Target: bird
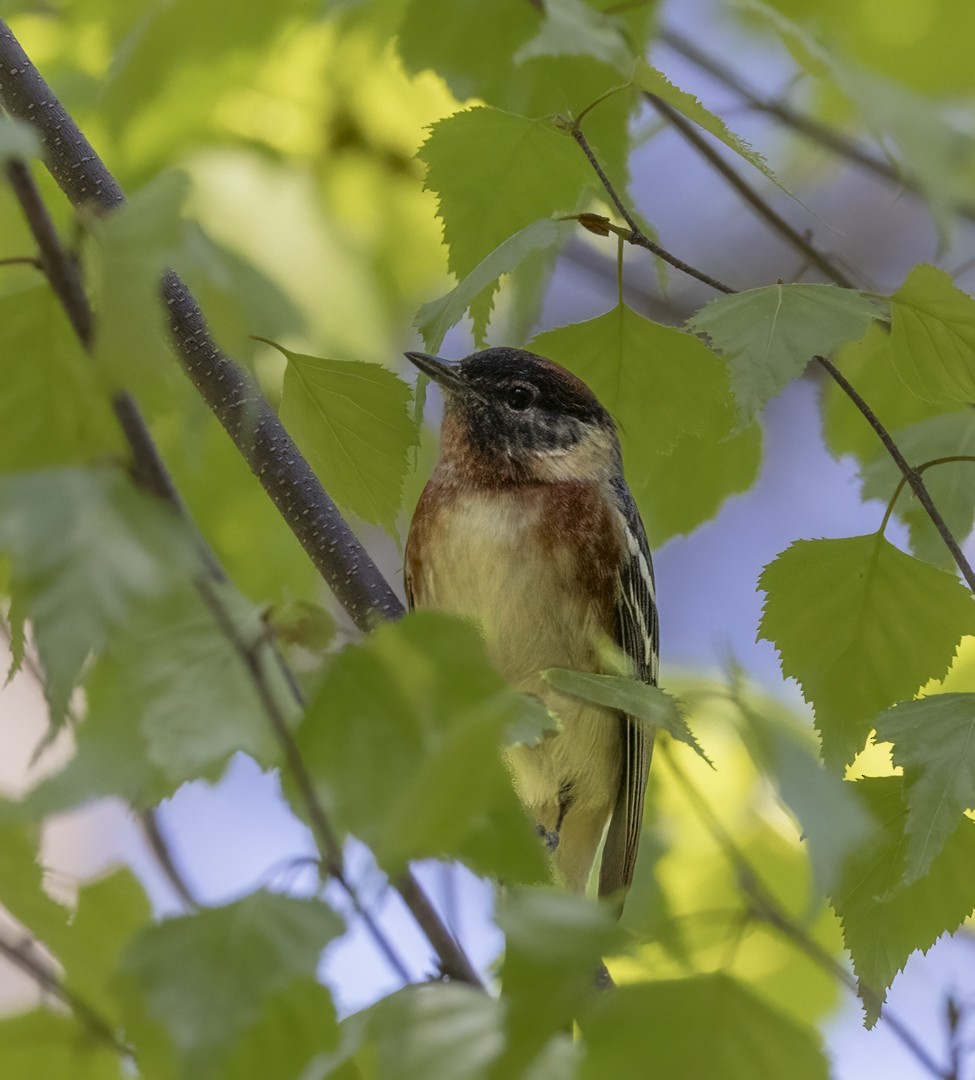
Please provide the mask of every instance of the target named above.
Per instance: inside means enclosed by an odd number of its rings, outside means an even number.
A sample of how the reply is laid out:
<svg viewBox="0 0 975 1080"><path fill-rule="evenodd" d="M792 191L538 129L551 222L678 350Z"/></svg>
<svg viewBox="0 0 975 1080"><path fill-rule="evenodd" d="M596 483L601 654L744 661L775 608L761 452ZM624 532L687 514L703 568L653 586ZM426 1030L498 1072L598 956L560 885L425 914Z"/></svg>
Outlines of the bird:
<svg viewBox="0 0 975 1080"><path fill-rule="evenodd" d="M492 346L455 363L415 350L404 355L440 388L444 402L439 460L415 508L405 548L405 586L409 609L437 609L474 621L483 635L491 661L518 691L537 697L559 721L558 730L535 745L513 745L502 751L517 793L549 849L556 879L573 892L585 893L600 844L605 834L597 894L621 904L633 880L653 743L653 728L637 718L557 691L541 674L549 667L618 674L609 658L624 655L634 677L655 685L658 671L659 634L652 560L643 523L623 475L621 448L614 421L584 381L556 362L519 348Z"/></svg>

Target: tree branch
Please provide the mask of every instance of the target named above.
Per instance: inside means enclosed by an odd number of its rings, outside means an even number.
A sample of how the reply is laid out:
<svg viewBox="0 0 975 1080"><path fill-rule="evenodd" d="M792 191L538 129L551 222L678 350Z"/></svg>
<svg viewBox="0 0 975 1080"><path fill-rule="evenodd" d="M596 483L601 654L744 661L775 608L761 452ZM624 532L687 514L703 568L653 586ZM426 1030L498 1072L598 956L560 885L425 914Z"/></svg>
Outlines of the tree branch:
<svg viewBox="0 0 975 1080"><path fill-rule="evenodd" d="M658 31L657 39L729 88L752 108L771 116L810 140L818 143L836 155L895 186L923 199L924 195L917 181L900 173L886 160L873 154L858 142L781 101L764 98L753 89L734 71L717 58L700 49L696 43L672 28L664 27ZM955 212L969 220L975 220L975 204L964 202L954 204Z"/></svg>
<svg viewBox="0 0 975 1080"><path fill-rule="evenodd" d="M603 169L576 120L571 129L571 134L586 156L616 208L629 227L629 234L622 234L624 239L633 244L645 248L678 270L704 283L718 291L728 294L737 291L717 279L699 270L675 256L647 237L616 191L614 186Z"/></svg>
<svg viewBox="0 0 975 1080"><path fill-rule="evenodd" d="M970 589L975 593L975 574L941 514L935 506L919 472L910 465L882 423L866 402L849 382L828 359L822 356L813 358L820 363L849 398L871 426L925 510L952 556Z"/></svg>
<svg viewBox="0 0 975 1080"><path fill-rule="evenodd" d="M758 192L739 175L707 141L693 124L669 104L653 94L644 94L660 115L710 164L757 214L776 232L833 282L846 288L856 288L849 277L776 211L769 204Z"/></svg>
<svg viewBox="0 0 975 1080"><path fill-rule="evenodd" d="M361 629L367 629L377 617L399 617L404 607L336 508L276 415L250 378L217 348L193 297L177 275L168 271L163 280L163 290L178 353L190 378L225 429L338 599ZM76 206L88 205L105 212L124 203L122 190L31 62L4 21L0 19L0 102L11 114L36 126L42 139L47 167L67 197Z"/></svg>

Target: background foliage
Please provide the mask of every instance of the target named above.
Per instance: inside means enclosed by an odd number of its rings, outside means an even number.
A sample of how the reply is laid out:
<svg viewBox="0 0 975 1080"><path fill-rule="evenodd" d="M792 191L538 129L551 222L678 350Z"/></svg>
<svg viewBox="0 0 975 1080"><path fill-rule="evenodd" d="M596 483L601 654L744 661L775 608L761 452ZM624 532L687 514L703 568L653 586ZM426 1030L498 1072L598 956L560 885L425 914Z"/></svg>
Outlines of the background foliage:
<svg viewBox="0 0 975 1080"><path fill-rule="evenodd" d="M36 784L0 806L0 950L44 991L33 1009L0 1019L0 1073L6 1076L293 1078L647 1076L824 1077L832 1068L819 1029L842 995L857 992L865 1019L897 1037L905 1071L962 1076L966 1002L947 995L945 1027L926 1031L882 1005L910 957L963 928L974 907L975 609L957 562L857 405L812 357L831 357L929 488L939 514L959 543L972 531L975 302L964 288L971 254L975 13L958 1L713 3L677 20L677 6L592 0L398 0L206 5L186 1L39 5L23 0L8 11L11 27L130 196L115 214L74 213L38 164L33 170L62 236L74 249L97 320L89 357L32 257L36 247L12 188L0 185L0 562L13 658L42 678L51 718ZM858 469L865 535L793 536L757 579L765 610L747 629L773 645L808 705L748 678L727 628L724 673L679 671L668 655L665 605L663 685L679 698L706 759L666 698L645 702L660 731L638 877L619 927L592 902L556 893L495 751L501 741L537 741L548 723L499 680L473 631L435 614L412 615L356 641L301 547L170 356L158 280L171 267L192 286L221 345L251 372L329 492L398 584L398 543L435 453L422 387L404 383L396 357L417 340L455 356L485 342L528 345L583 376L619 421L628 478L655 547L681 542L759 480L767 405L813 379L826 447ZM125 867L58 893L38 860L45 821L108 796L149 812L194 781L217 782L236 754L281 775L284 799L315 836L318 875L307 889L286 889L272 866L258 888L205 905L184 886L184 911L160 921L138 879ZM384 905L382 881L420 859L453 860L508 885L492 916L505 947L477 973L487 988L432 979L429 949L415 959ZM111 403L119 389L133 390L197 529L135 486ZM351 1013L322 951L352 927L406 985ZM769 232L760 234L701 186L716 166ZM4 119L0 155L39 156L29 131ZM621 986L613 995L593 995L592 972L603 955ZM200 535L228 576L205 583ZM47 766L47 745L68 728L68 761ZM629 694L633 688L576 682L576 693Z"/></svg>

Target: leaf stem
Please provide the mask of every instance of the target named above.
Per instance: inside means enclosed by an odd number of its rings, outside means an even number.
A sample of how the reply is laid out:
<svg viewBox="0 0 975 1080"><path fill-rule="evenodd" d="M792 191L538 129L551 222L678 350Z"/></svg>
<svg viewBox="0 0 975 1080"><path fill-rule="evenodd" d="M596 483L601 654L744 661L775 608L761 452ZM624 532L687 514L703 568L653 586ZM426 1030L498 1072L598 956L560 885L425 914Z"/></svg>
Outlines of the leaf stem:
<svg viewBox="0 0 975 1080"><path fill-rule="evenodd" d="M919 475L931 467L952 462L975 461L975 455L950 455L927 461L918 466L914 467L914 471ZM888 503L885 513L878 531L883 535L894 509L899 496L907 482L906 476L902 474L891 498Z"/></svg>

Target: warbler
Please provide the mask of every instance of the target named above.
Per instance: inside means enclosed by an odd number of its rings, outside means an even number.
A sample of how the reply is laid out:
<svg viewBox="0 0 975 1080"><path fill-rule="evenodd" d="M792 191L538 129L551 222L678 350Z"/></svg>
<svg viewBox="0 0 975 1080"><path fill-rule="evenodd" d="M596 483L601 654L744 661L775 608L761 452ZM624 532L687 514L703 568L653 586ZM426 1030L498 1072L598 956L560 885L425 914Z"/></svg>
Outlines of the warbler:
<svg viewBox="0 0 975 1080"><path fill-rule="evenodd" d="M608 641L629 657L635 677L655 684L658 665L658 622L651 557L642 521L623 475L619 439L610 415L583 381L553 361L516 348L489 348L454 364L424 353L408 352L405 356L440 387L444 400L440 458L414 512L405 552L405 581L409 607L440 609L478 623L493 662L515 688L538 697L559 720L559 731L534 746L516 745L503 751L516 791L550 847L556 875L571 890L584 893L608 821L598 884L599 896L621 899L631 884L639 843L653 740L652 729L635 718L556 691L540 674L550 667L592 672L605 670Z"/></svg>

